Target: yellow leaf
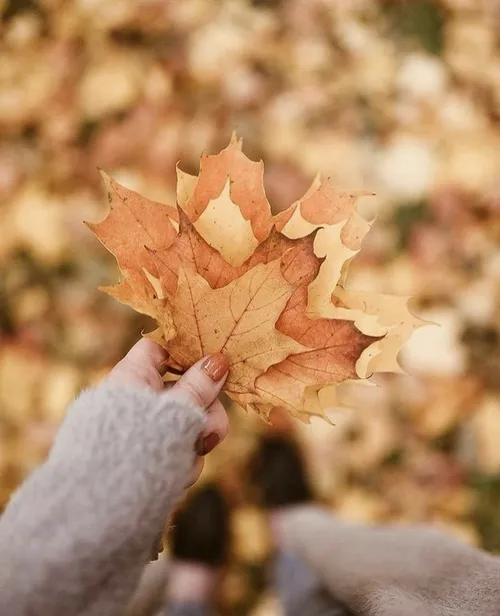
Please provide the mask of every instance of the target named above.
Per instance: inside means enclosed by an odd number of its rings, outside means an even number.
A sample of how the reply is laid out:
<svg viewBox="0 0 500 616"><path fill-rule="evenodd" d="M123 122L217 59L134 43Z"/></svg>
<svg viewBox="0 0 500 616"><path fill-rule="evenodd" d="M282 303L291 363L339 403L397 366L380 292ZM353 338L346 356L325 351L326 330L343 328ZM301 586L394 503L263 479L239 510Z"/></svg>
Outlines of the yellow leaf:
<svg viewBox="0 0 500 616"><path fill-rule="evenodd" d="M267 420L273 408L279 405L306 422L316 414L328 420L324 409L343 403L343 384L368 377L375 371L401 371L397 359L400 348L422 322L409 311L407 299L345 290L348 268L371 225L357 210L358 199L367 192L340 192L317 176L304 196L278 215L273 217L263 186L263 163L252 161L243 154L241 141L234 134L228 146L216 155L202 154L198 177L177 169L177 210L143 198L105 176L111 208L106 220L90 227L116 258L124 276L122 282L105 290L112 296L155 319L160 327L146 335L170 351L169 366L179 374L208 353L222 352L228 356L231 367L225 390L233 400Z"/></svg>
<svg viewBox="0 0 500 616"><path fill-rule="evenodd" d="M359 315L355 324L366 334L368 329L373 336L374 322L379 328L379 332L385 334L384 338L376 342L365 350L358 361L357 370L360 378L365 378L375 372L404 372L399 364L398 357L401 347L406 343L417 328L424 326L426 322L414 315L408 305L411 298L364 292L352 292L338 287L335 294L354 315ZM331 316L336 311L331 311Z"/></svg>
<svg viewBox="0 0 500 616"><path fill-rule="evenodd" d="M181 266L177 291L172 300L172 313L177 334L166 346L173 359L186 369L202 357L210 353L223 352L229 358L230 370L224 389L236 402L238 396L253 390L256 378L270 366L293 354L303 350L302 345L276 330L274 325L295 288L282 277L279 259L264 265L258 265L226 286L219 289L211 289L208 283L192 269Z"/></svg>
<svg viewBox="0 0 500 616"><path fill-rule="evenodd" d="M331 306L331 297L339 281L342 270L348 260L352 259L357 252L349 249L342 242L341 235L345 222L321 228L318 232L314 244L314 253L319 257L324 259L317 276L308 288L308 299L307 314L312 318L319 318L325 315L327 307Z"/></svg>
<svg viewBox="0 0 500 616"><path fill-rule="evenodd" d="M254 236L251 223L243 218L240 208L232 202L230 192L230 182L228 178L219 196L209 201L207 206L194 225L196 229L209 245L219 251L226 261L235 267L242 265L252 254L260 243Z"/></svg>
<svg viewBox="0 0 500 616"><path fill-rule="evenodd" d="M191 221L195 224L208 206L210 202L218 198L229 180L230 186L230 193L232 201L240 210L242 217L250 222L254 236L260 242L266 239L273 225L270 205L265 194L263 182L264 165L262 161L255 162L246 157L241 150L241 142L233 135L229 145L217 155L202 154L199 177L195 184L190 197L183 208ZM194 181L184 177L181 198L190 193ZM205 237L210 244L217 235L215 228L209 238ZM228 223L227 219L218 220L220 226Z"/></svg>
<svg viewBox="0 0 500 616"><path fill-rule="evenodd" d="M183 210L190 199L194 191L195 186L198 180L198 176L194 176L185 172L180 169L178 164L176 168L177 178L177 203Z"/></svg>

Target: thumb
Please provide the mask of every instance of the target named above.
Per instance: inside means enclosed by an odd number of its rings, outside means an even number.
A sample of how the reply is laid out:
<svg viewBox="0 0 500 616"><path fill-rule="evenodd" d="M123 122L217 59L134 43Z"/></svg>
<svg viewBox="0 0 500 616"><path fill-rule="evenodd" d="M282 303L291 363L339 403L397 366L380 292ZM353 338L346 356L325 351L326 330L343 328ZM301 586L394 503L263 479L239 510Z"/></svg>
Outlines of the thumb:
<svg viewBox="0 0 500 616"><path fill-rule="evenodd" d="M205 357L200 360L189 369L185 373L170 390L171 395L178 398L200 407L206 409L216 400L226 379L229 368L229 363L227 358L219 352Z"/></svg>

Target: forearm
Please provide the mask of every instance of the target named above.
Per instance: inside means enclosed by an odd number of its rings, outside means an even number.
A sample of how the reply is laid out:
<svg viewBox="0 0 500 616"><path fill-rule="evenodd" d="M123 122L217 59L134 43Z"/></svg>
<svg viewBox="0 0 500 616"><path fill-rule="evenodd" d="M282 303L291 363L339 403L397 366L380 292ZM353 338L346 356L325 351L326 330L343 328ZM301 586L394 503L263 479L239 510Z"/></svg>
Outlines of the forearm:
<svg viewBox="0 0 500 616"><path fill-rule="evenodd" d="M32 475L14 496L0 521L0 612L12 615L113 614L122 611L148 559L154 540L187 484L194 460L194 443L203 426L203 414L199 409L172 402L162 394L136 387L127 388L106 383L95 389L84 392L71 406L46 463Z"/></svg>

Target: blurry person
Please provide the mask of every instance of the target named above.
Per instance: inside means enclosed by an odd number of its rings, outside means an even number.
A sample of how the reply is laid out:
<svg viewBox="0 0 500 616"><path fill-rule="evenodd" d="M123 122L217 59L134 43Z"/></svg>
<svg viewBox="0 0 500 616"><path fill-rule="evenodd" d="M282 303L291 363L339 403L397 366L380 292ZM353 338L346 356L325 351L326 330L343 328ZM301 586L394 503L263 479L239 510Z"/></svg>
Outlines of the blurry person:
<svg viewBox="0 0 500 616"><path fill-rule="evenodd" d="M27 479L14 495L0 518L0 614L8 616L100 616L122 615L150 558L159 550L158 537L187 487L197 480L203 467L203 458L226 436L228 425L227 414L217 398L228 372L228 360L220 354L208 356L189 369L171 389L165 391L161 375L167 354L160 346L144 338L117 365L103 383L82 393L69 407L46 462Z"/></svg>

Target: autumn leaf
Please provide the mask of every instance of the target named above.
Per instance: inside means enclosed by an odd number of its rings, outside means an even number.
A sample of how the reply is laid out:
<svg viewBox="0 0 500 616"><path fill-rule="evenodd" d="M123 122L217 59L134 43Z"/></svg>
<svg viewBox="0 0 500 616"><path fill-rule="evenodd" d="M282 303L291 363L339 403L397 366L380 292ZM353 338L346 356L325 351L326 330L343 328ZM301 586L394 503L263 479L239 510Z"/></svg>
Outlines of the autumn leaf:
<svg viewBox="0 0 500 616"><path fill-rule="evenodd" d="M177 333L167 346L173 359L186 369L206 354L224 352L230 360L230 372L224 388L227 393L234 398L254 389L255 380L273 364L277 363L292 353L297 353L303 348L300 344L277 331L275 324L294 289L280 274L280 259L266 264L258 265L227 285L218 289L211 289L207 281L192 269L182 265L179 271L179 281L177 290L172 300L172 314Z"/></svg>
<svg viewBox="0 0 500 616"><path fill-rule="evenodd" d="M132 270L140 273L145 268L154 274L154 264L145 247L152 249L161 249L167 247L172 242L176 235L176 231L170 219L177 214L174 208L160 203L148 200L137 193L122 186L102 171L110 209L108 215L103 221L97 224L85 223L105 246L115 257L121 270L125 271Z"/></svg>
<svg viewBox="0 0 500 616"><path fill-rule="evenodd" d="M352 192L336 191L329 180L321 182L318 175L304 196L285 210L276 216L276 228L288 237L293 238L303 237L315 229L329 225L334 225L346 221L356 213L356 204L358 199L363 196L368 196L374 194L366 191L358 191Z"/></svg>
<svg viewBox="0 0 500 616"><path fill-rule="evenodd" d="M241 142L233 135L230 144L217 155L202 154L199 177L190 176L178 169L178 202L198 231L210 245L218 250L228 262L235 266L240 265L250 257L260 242L266 239L273 225L270 205L265 194L263 183L263 175L264 169L262 161L255 162L246 157L241 150Z"/></svg>
<svg viewBox="0 0 500 616"><path fill-rule="evenodd" d="M157 316L159 299L154 287L149 280L147 270L144 270L143 274L137 273L132 271L118 285L100 287L100 289L116 299L118 301L132 307L137 311L154 318Z"/></svg>
<svg viewBox="0 0 500 616"><path fill-rule="evenodd" d="M206 243L184 214L179 212L180 233L169 248L154 254L163 290L167 295L175 292L182 264L191 264L213 290L219 288L255 269L258 264L267 264L284 254L280 262L281 272L284 278L294 289L276 321L276 330L307 347L302 353L291 355L266 375L259 377L258 386L252 395L240 395L238 401L256 408L267 404L265 415L274 405L284 406L292 412L301 408L305 389L312 384L321 386L356 377L356 362L363 350L373 343L375 339L361 333L352 322L343 320L311 319L307 316L307 287L317 276L322 262L314 253L315 234L293 241L275 231L263 242L248 261L238 268L231 267L217 251ZM282 389L288 389L288 403L279 393L272 393L269 384L272 380ZM169 345L167 345L175 360L180 361Z"/></svg>
<svg viewBox="0 0 500 616"><path fill-rule="evenodd" d="M276 227L287 237L293 239L302 238L317 230L314 248L315 255L323 259L319 274L309 288L308 313L313 319L323 316L324 308L330 304L332 291L346 276L348 265L361 248L363 240L372 225L360 215L356 208L358 198L373 194L365 191L347 192L336 191L329 180L322 182L318 175L305 195L275 218Z"/></svg>
<svg viewBox="0 0 500 616"><path fill-rule="evenodd" d="M156 270L154 261L150 255L151 249L161 249L171 244L177 234L173 223L178 217L177 210L170 206L149 200L121 185L105 173L101 172L105 186L110 209L106 218L99 224L85 223L105 246L115 257L124 277L120 284L100 288L106 293L137 311L152 317L161 323L164 334L167 338L174 334L172 321L164 311L162 298L159 294L159 286L155 288Z"/></svg>
<svg viewBox="0 0 500 616"><path fill-rule="evenodd" d="M361 354L375 342L376 338L363 334L350 320L326 319L311 319L307 313L308 285L318 276L321 261L314 254L315 235L311 235L298 241L293 249L289 250L283 259L282 270L285 279L298 286L288 302L276 325L279 331L296 340L306 347L301 353L291 355L277 365L273 366L256 381L256 394L245 398L246 403L259 406L261 411L268 414L269 406L262 411L263 405L280 406L287 408L293 414L299 408L303 414L304 397L306 389L313 385L319 387L341 382L347 379L357 378L356 363Z"/></svg>
<svg viewBox="0 0 500 616"><path fill-rule="evenodd" d="M165 294L174 294L177 287L178 273L181 264L192 264L194 268L209 284L214 289L224 286L245 273L254 266L275 260L288 252L281 265L285 268L304 242L310 243L312 238L303 239L298 242L294 242L274 231L262 242L248 260L240 266L236 267L227 262L218 251L205 241L185 213L179 210L179 233L169 247L163 250L149 250L157 268L162 289ZM319 260L312 255L313 261L312 267L310 261L306 262L296 263L297 272L314 269L308 276L308 282L314 278L314 274L319 266Z"/></svg>
<svg viewBox="0 0 500 616"><path fill-rule="evenodd" d="M263 187L263 165L247 158L241 150L241 143L234 136L227 148L217 155L203 155L198 177L177 169L177 210L146 200L105 176L111 207L108 217L98 225L89 226L116 257L124 278L119 284L104 289L109 295L156 320L159 328L147 335L169 350L169 365L179 373L209 353L222 352L229 358L230 370L224 389L232 399L266 419L277 405L306 421L315 413L326 418L324 402L341 399L335 390L344 383L368 377L373 370L394 369L399 348L420 322L396 298L358 295L345 290L348 264L361 248L362 242L371 225L357 210L357 200L365 192L337 192L328 181L315 180L305 195L278 216L273 217Z"/></svg>
<svg viewBox="0 0 500 616"><path fill-rule="evenodd" d="M356 321L358 329L372 334L377 326L379 334L384 337L375 343L368 353L362 354L358 360L357 371L359 377L363 378L375 372L387 372L404 373L398 361L399 351L408 340L416 329L426 325L425 321L414 315L409 306L411 298L403 296L399 297L385 294L362 292L353 292L339 287L335 293L335 297L339 298L345 307L341 314L350 313L357 316ZM339 317L339 309L334 307L331 312L333 318Z"/></svg>

